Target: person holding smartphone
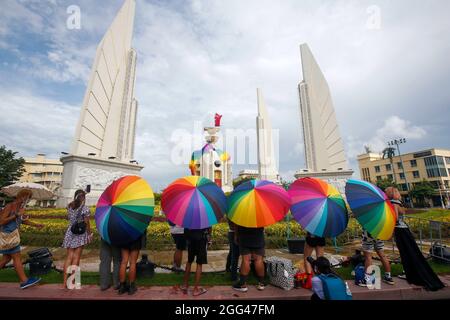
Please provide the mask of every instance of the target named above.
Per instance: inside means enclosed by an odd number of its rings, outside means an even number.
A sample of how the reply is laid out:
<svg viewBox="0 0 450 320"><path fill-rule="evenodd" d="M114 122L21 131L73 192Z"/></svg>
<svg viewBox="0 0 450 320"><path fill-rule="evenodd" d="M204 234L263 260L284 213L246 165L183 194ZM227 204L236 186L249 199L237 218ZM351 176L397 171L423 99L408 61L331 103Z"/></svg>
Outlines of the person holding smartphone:
<svg viewBox="0 0 450 320"><path fill-rule="evenodd" d="M75 266L79 267L83 247L92 241L92 236L89 217L90 215L90 209L85 204L86 196L86 192L80 189L75 192L74 199L67 207L69 225L66 231L62 247L67 249L67 254L64 266L63 288L67 288L67 270L69 266Z"/></svg>

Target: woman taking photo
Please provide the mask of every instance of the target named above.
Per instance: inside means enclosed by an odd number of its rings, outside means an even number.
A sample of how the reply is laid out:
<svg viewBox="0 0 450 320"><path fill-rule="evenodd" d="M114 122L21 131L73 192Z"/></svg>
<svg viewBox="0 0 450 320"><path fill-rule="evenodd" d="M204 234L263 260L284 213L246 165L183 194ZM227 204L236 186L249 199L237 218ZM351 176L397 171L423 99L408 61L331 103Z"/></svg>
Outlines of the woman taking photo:
<svg viewBox="0 0 450 320"><path fill-rule="evenodd" d="M38 278L28 278L25 274L21 259L20 236L19 230L20 224L24 224L40 228L44 225L34 223L28 220L28 218L24 213L26 205L31 198L32 193L29 189L24 189L19 192L13 202L8 204L0 213L0 254L4 255L0 261L0 269L4 268L8 262L12 261L20 282L20 288L24 289L37 284L42 279Z"/></svg>
<svg viewBox="0 0 450 320"><path fill-rule="evenodd" d="M89 208L85 205L85 199L86 193L82 190L77 190L74 196L74 200L67 206L69 225L66 232L62 247L67 249L67 256L64 265L64 280L63 287L67 289L67 271L70 266L75 266L79 267L83 247L92 240L92 235L90 227L90 222L89 220L90 212Z"/></svg>

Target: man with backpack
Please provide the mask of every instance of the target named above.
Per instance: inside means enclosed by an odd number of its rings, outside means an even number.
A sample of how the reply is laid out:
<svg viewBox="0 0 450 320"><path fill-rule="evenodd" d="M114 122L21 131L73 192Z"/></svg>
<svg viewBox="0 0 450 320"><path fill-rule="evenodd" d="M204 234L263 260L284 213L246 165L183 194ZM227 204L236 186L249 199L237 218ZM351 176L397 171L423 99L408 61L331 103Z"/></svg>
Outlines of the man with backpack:
<svg viewBox="0 0 450 320"><path fill-rule="evenodd" d="M315 275L312 279L312 289L314 293L311 297L311 300L352 300L352 295L346 282L343 281L338 275L334 273L331 267L330 261L324 257L320 257L315 260L311 257L307 257L308 261L312 266L314 270Z"/></svg>

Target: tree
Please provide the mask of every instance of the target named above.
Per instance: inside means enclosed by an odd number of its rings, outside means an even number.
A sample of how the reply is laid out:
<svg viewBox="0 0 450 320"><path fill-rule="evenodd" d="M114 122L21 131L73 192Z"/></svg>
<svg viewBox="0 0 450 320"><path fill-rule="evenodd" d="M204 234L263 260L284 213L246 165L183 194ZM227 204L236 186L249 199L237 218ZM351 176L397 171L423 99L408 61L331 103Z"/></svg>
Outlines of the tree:
<svg viewBox="0 0 450 320"><path fill-rule="evenodd" d="M281 186L286 190L288 190L290 186L293 182L292 181L288 181L281 179Z"/></svg>
<svg viewBox="0 0 450 320"><path fill-rule="evenodd" d="M432 184L424 179L422 182L416 183L410 193L412 197L417 199L418 201L419 206L424 207L425 205L425 199L433 196L435 192L435 190Z"/></svg>
<svg viewBox="0 0 450 320"><path fill-rule="evenodd" d="M376 183L376 184L380 189L384 191L385 189L389 187L393 187L398 188L397 184L392 180L390 179L385 179L387 178L380 180L379 179Z"/></svg>
<svg viewBox="0 0 450 320"><path fill-rule="evenodd" d="M244 177L246 178L241 178L243 179L233 181L233 189L237 188L237 187L243 183L253 179L252 177Z"/></svg>
<svg viewBox="0 0 450 320"><path fill-rule="evenodd" d="M22 157L16 158L17 152L12 151L7 149L6 146L0 146L0 188L6 186L15 182L22 176L25 171L24 166L25 161Z"/></svg>

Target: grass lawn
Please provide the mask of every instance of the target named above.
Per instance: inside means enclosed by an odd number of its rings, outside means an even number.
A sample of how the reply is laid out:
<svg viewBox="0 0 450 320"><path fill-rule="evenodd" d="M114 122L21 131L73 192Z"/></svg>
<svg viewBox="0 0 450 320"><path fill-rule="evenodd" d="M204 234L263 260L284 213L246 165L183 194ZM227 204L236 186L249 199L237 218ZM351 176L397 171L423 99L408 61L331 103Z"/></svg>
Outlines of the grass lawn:
<svg viewBox="0 0 450 320"><path fill-rule="evenodd" d="M136 283L140 286L171 286L182 283L183 274L169 273L156 273L152 278L138 279ZM206 286L223 285L231 285L230 276L229 274L221 273L204 273L201 280L201 284ZM56 283L63 283L63 274L53 270L49 274L41 276L43 284ZM99 284L99 274L96 272L81 272L81 284L92 284L96 285ZM0 270L0 282L18 282L17 275L13 269ZM249 277L249 284L257 284L256 278L252 277ZM191 278L191 285L194 280L194 275L192 272L190 280Z"/></svg>
<svg viewBox="0 0 450 320"><path fill-rule="evenodd" d="M450 218L450 210L438 209L432 209L422 213L409 214L408 216L415 217L425 219L435 220L442 221L448 221Z"/></svg>
<svg viewBox="0 0 450 320"><path fill-rule="evenodd" d="M171 286L182 283L183 274L167 273L156 273L152 278L138 279L136 283L140 286ZM229 278L229 273L204 273L201 280L201 284L206 286L225 285L231 285L232 283ZM53 283L62 283L63 278L61 273L52 270L49 274L42 276L42 283L46 284ZM81 284L93 284L95 285L99 283L99 276L97 272L82 272L81 279ZM4 269L0 271L0 282L18 282L18 279L14 270L12 269ZM432 261L428 261L433 270L438 274L450 274L450 265L443 264ZM350 266L346 267L334 269L343 279L350 280L354 279L351 275L352 268ZM392 264L392 275L396 276L402 273L402 264ZM248 282L251 285L257 284L256 277L250 276ZM191 274L191 284L194 279L194 274Z"/></svg>

